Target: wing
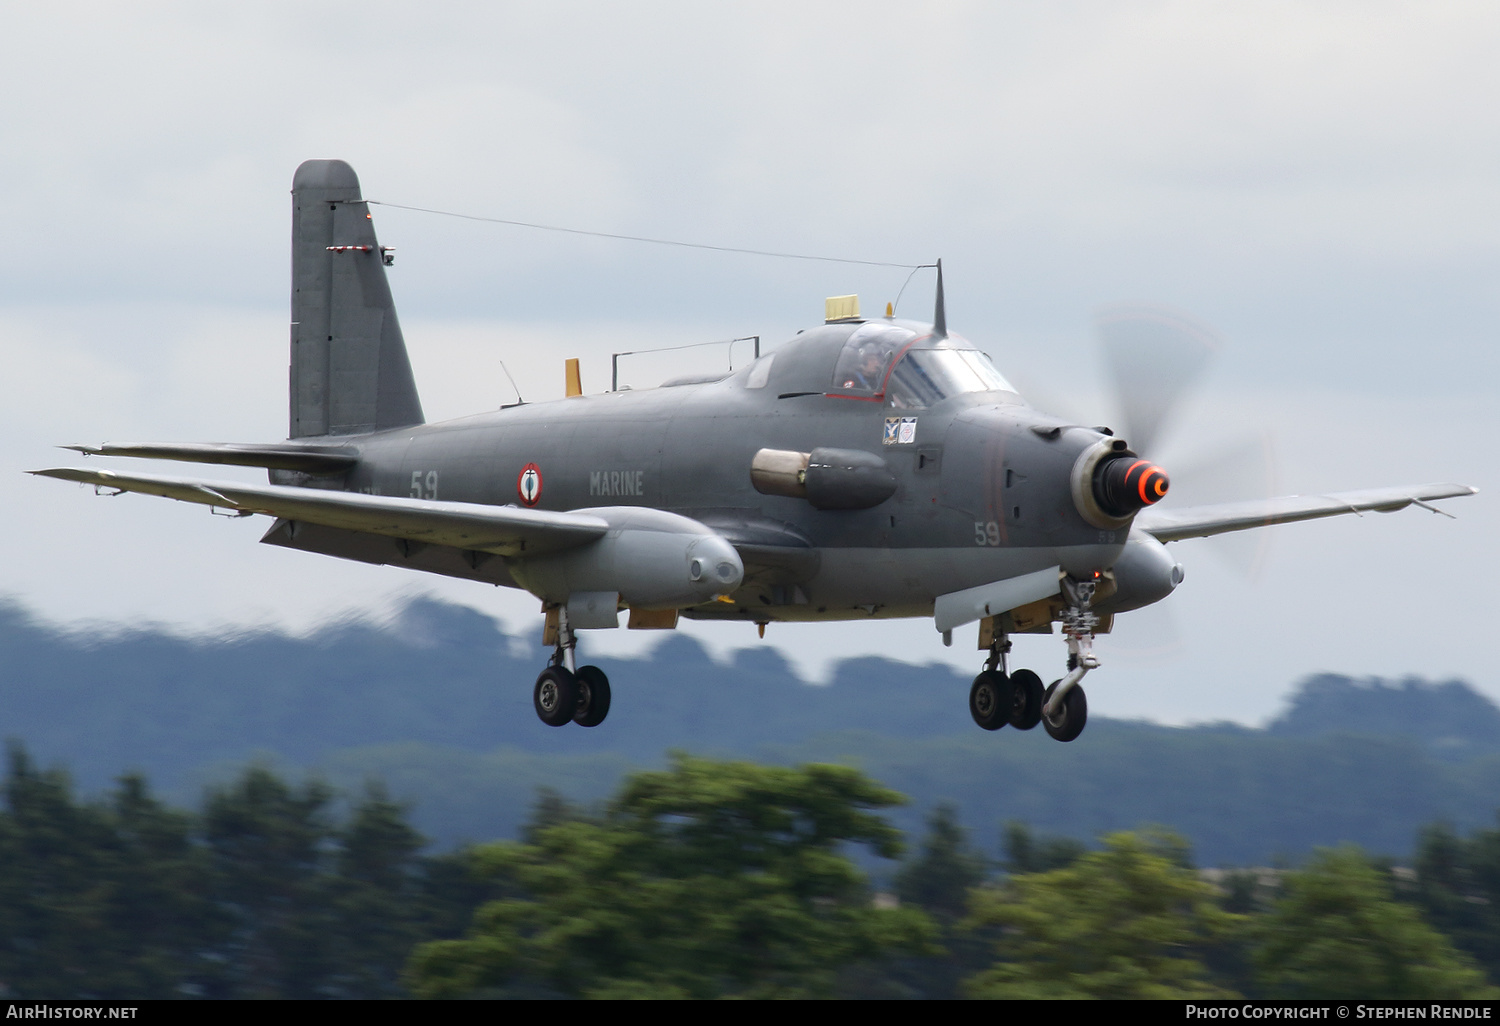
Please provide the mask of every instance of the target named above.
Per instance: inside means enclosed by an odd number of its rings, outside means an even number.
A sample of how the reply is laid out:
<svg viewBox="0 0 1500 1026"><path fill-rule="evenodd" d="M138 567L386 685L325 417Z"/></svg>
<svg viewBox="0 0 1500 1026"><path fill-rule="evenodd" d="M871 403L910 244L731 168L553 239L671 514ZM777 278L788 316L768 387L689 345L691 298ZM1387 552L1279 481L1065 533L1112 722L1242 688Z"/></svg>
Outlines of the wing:
<svg viewBox="0 0 1500 1026"><path fill-rule="evenodd" d="M1160 541L1166 542L1343 514L1367 511L1393 512L1414 503L1429 509L1428 501L1474 494L1479 490L1470 486L1451 484L1428 484L1336 493L1320 496L1290 496L1179 509L1148 509L1137 515L1134 524Z"/></svg>
<svg viewBox="0 0 1500 1026"><path fill-rule="evenodd" d="M249 444L235 443L143 443L126 445L70 445L61 447L88 455L120 456L266 468L320 474L342 473L353 467L360 457L358 449L348 446L290 443Z"/></svg>
<svg viewBox="0 0 1500 1026"><path fill-rule="evenodd" d="M59 467L30 473L93 485L97 488L143 493L211 506L248 515L257 513L295 521L508 556L537 554L580 546L603 536L610 526L604 519L591 515L447 501L434 501L307 488L204 481Z"/></svg>

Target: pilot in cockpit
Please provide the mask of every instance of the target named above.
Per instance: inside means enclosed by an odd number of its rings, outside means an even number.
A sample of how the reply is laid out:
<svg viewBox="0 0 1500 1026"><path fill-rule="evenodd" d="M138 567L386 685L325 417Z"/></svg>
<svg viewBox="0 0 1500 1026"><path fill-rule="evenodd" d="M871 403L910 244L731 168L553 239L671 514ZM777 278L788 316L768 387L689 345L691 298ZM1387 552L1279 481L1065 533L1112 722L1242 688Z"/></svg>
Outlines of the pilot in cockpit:
<svg viewBox="0 0 1500 1026"><path fill-rule="evenodd" d="M872 392L879 392L883 386L886 358L878 345L868 345L859 349L859 360L851 375L842 383L842 387Z"/></svg>

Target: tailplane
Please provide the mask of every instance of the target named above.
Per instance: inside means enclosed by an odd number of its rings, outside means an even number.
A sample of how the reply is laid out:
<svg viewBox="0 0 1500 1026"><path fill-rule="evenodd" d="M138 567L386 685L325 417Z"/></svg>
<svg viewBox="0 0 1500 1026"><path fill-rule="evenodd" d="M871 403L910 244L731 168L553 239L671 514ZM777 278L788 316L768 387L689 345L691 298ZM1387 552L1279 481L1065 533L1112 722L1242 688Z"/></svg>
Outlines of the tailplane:
<svg viewBox="0 0 1500 1026"><path fill-rule="evenodd" d="M293 184L290 406L289 438L356 434L423 423L424 418L385 271L389 251L378 245L367 203L362 199L358 178L351 166L342 160L309 160L298 166Z"/></svg>

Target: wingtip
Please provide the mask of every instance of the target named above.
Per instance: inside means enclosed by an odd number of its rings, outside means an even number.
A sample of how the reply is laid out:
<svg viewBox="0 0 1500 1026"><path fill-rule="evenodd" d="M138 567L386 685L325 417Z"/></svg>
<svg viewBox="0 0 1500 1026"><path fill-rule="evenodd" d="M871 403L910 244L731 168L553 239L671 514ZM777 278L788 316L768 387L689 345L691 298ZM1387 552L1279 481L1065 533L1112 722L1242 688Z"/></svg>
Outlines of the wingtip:
<svg viewBox="0 0 1500 1026"><path fill-rule="evenodd" d="M83 482L100 477L106 477L110 474L105 471L86 471L75 468L48 468L37 470L31 470L24 472L30 475L51 477L57 479Z"/></svg>

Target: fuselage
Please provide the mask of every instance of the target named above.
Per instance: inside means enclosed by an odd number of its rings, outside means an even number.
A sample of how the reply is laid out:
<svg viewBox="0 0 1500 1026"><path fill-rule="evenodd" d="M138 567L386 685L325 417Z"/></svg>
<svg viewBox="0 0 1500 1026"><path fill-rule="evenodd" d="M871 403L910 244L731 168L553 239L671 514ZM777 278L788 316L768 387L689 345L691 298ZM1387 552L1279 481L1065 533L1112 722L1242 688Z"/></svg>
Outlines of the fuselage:
<svg viewBox="0 0 1500 1026"><path fill-rule="evenodd" d="M272 479L376 494L570 511L605 506L648 506L694 518L726 536L747 555L745 582L728 600L683 610L689 616L766 621L930 616L938 595L1059 565L1080 577L1113 565L1126 541L1128 526L1106 531L1087 522L1076 506L1069 479L1081 454L1106 436L1034 411L1012 390L979 390L907 400L834 386L836 365L860 323L836 323L805 331L760 360L718 380L520 405L460 419L359 436L360 462L347 476L325 482L275 473ZM810 451L819 447L865 451L879 456L896 480L894 495L868 509L814 509L805 499L759 493L750 481L750 463L759 449ZM374 559L514 586L502 560L464 559L407 545L392 558ZM909 325L919 344L925 326Z"/></svg>

